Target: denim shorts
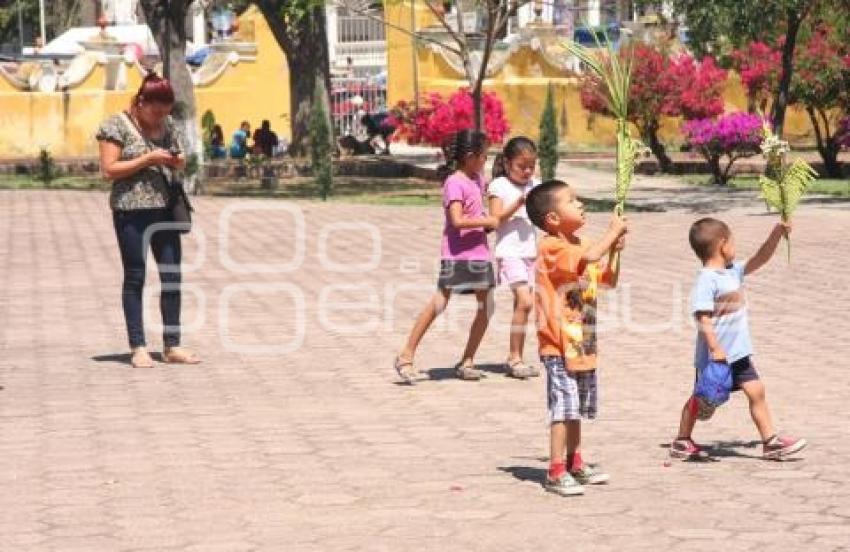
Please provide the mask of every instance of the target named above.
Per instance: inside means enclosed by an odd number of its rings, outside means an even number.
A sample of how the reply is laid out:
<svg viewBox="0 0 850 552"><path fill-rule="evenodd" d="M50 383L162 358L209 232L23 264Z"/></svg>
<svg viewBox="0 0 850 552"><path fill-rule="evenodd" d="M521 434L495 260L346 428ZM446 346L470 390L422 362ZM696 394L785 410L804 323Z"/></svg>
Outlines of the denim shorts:
<svg viewBox="0 0 850 552"><path fill-rule="evenodd" d="M547 399L550 423L572 420L593 419L597 416L598 389L596 371L569 372L566 368L564 358L559 356L545 356L540 358L546 368L547 378Z"/></svg>

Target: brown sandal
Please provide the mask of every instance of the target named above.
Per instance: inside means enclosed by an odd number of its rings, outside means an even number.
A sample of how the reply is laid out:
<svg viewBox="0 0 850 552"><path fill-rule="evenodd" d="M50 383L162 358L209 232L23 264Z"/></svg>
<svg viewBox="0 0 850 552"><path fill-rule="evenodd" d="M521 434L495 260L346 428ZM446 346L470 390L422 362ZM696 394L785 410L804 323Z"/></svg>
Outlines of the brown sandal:
<svg viewBox="0 0 850 552"><path fill-rule="evenodd" d="M201 361L194 353L180 349L164 351L162 356L165 363L172 364L200 364Z"/></svg>

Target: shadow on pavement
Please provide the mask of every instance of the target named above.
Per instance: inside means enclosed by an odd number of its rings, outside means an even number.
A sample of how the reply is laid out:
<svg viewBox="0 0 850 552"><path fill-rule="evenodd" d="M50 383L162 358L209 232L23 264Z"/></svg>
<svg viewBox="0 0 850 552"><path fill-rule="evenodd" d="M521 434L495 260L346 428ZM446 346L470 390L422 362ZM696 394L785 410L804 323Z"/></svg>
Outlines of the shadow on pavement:
<svg viewBox="0 0 850 552"><path fill-rule="evenodd" d="M507 467L499 467L498 469L503 472L508 473L518 480L523 481L533 482L538 484L542 484L548 471L544 468L536 468L525 466L509 466Z"/></svg>
<svg viewBox="0 0 850 552"><path fill-rule="evenodd" d="M131 357L131 353L114 353L112 354L96 355L90 358L96 362L112 362L117 363L130 364ZM157 352L151 352L150 354L153 360L157 362L163 362L162 354Z"/></svg>
<svg viewBox="0 0 850 552"><path fill-rule="evenodd" d="M455 368L451 367L452 368L434 368L427 370L428 379L436 381L439 381L451 379L457 379ZM489 363L485 364L476 364L476 368L483 372L482 379L485 379L490 374L496 374L505 375L507 372L507 366L503 363Z"/></svg>

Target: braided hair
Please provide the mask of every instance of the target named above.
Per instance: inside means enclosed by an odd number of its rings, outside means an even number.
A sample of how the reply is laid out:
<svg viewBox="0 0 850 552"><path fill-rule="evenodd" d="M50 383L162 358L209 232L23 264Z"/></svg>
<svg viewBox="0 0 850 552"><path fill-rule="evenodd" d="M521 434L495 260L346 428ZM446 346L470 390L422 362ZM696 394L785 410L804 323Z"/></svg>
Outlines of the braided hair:
<svg viewBox="0 0 850 552"><path fill-rule="evenodd" d="M493 179L508 176L508 163L521 154L526 152L537 155L537 147L532 139L522 136L516 136L508 141L505 145L502 152L496 156L492 170L492 175Z"/></svg>
<svg viewBox="0 0 850 552"><path fill-rule="evenodd" d="M438 174L441 180L443 180L461 168L464 162L469 155L478 155L486 151L488 140L485 133L471 129L459 130L443 147L446 164L438 168Z"/></svg>

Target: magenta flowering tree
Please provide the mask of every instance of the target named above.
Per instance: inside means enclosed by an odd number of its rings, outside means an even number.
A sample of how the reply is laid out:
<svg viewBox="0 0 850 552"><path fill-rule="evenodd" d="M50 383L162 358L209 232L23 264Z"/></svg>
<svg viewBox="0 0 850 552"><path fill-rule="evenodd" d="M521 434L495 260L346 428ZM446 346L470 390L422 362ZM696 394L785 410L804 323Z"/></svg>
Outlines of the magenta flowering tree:
<svg viewBox="0 0 850 552"><path fill-rule="evenodd" d="M737 112L725 115L717 119L704 119L686 122L683 126L686 139L690 146L702 154L707 161L712 174L714 184L727 185L732 166L736 160L759 153L759 146L762 140L763 119L755 114Z"/></svg>
<svg viewBox="0 0 850 552"><path fill-rule="evenodd" d="M394 139L404 139L411 144L418 144L422 143L442 147L458 131L475 127L475 109L473 99L469 89L460 89L445 100L438 92L424 95L417 110L410 102L401 102L392 109L389 123L397 127ZM501 143L509 131L509 127L502 102L494 92L483 92L482 99L484 130L491 144Z"/></svg>

